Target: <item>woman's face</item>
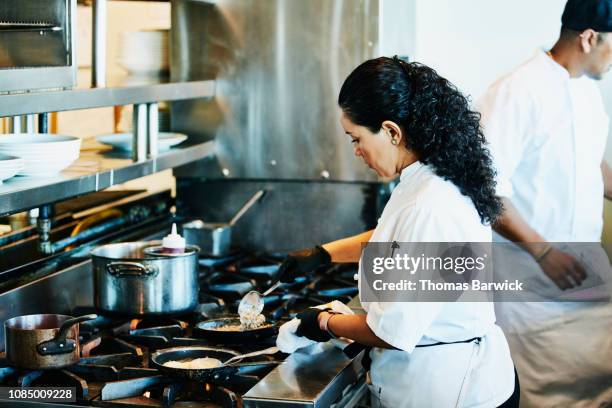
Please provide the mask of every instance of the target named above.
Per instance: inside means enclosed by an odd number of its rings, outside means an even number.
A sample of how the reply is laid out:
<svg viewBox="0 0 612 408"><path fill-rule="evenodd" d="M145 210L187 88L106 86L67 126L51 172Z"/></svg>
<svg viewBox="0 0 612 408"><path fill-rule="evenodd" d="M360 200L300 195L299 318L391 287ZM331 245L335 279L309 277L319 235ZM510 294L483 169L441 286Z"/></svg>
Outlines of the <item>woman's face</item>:
<svg viewBox="0 0 612 408"><path fill-rule="evenodd" d="M377 133L373 133L365 127L354 124L341 110L341 117L340 122L346 133L350 136L353 146L355 155L362 158L365 163L381 177L394 177L398 172L398 162L400 157L399 138L397 138L397 144L392 144L392 132L388 132L384 127Z"/></svg>

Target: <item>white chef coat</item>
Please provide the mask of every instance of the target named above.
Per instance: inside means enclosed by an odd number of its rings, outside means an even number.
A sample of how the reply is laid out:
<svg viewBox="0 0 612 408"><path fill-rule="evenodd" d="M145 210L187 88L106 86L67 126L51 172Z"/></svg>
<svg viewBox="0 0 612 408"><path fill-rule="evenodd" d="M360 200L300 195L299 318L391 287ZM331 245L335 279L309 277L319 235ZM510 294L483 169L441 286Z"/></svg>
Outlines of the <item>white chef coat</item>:
<svg viewBox="0 0 612 408"><path fill-rule="evenodd" d="M609 119L605 111L601 95L594 81L586 77L571 79L568 71L539 50L535 56L510 74L493 84L478 101L478 108L482 115L482 123L498 175L497 195L509 198L528 224L550 242L600 242L603 222L603 181L600 167L607 139Z"/></svg>
<svg viewBox="0 0 612 408"><path fill-rule="evenodd" d="M372 390L385 407L399 408L408 407L420 408L429 407L441 408L452 407L496 407L509 398L514 388L514 373L507 343L501 329L495 325L494 309L492 303L480 302L362 302L367 314L367 324L377 336L401 350L375 349L371 352L372 362L371 368ZM469 198L462 195L452 183L439 177L426 165L417 161L403 170L398 184L384 209L370 242L491 242L491 229L481 223L476 209ZM467 340L475 337L483 337L480 343L476 342L414 348L418 344Z"/></svg>
<svg viewBox="0 0 612 408"><path fill-rule="evenodd" d="M603 223L603 181L600 167L608 134L608 120L599 90L593 80L586 77L570 78L569 73L541 50L534 57L491 86L476 104L482 115L482 123L498 174L497 194L509 198L529 225L550 242L599 242ZM562 302L508 302L495 304L498 322L506 334L521 383L521 407L571 406L576 407L594 407L612 401L612 343L609 338L612 321L612 304L602 304ZM525 253L521 261L516 254L511 268L504 267L510 264L494 257L494 270L497 275L522 279L538 279L555 290L554 283L546 277L530 256ZM589 258L599 257L607 261L606 253L601 248L598 254L589 254ZM501 236L494 234L494 241L505 241Z"/></svg>

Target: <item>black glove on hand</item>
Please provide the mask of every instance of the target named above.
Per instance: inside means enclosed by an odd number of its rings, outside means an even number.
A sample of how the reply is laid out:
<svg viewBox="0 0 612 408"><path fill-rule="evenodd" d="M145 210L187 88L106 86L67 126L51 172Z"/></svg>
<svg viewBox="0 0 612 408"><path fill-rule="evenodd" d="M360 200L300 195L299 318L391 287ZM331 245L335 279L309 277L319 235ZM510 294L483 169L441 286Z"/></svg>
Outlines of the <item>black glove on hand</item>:
<svg viewBox="0 0 612 408"><path fill-rule="evenodd" d="M320 246L289 253L287 257L280 266L277 275L279 280L284 283L292 282L296 277L307 273L314 270L319 266L327 264L331 262L331 256L325 249Z"/></svg>
<svg viewBox="0 0 612 408"><path fill-rule="evenodd" d="M300 320L300 324L297 329L295 335L303 337L319 342L325 342L330 340L331 336L326 332L321 330L319 326L318 319L319 314L323 311L315 308L310 308L303 312L299 313L296 317Z"/></svg>

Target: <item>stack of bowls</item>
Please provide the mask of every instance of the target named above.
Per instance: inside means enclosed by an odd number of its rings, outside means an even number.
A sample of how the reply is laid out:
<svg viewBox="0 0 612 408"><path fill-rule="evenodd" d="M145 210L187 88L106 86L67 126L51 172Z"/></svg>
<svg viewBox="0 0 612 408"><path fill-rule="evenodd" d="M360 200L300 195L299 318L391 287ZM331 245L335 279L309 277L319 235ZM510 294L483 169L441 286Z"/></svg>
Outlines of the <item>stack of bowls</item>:
<svg viewBox="0 0 612 408"><path fill-rule="evenodd" d="M5 180L9 179L15 176L18 172L22 170L24 166L24 161L20 158L3 154L0 154L0 185Z"/></svg>
<svg viewBox="0 0 612 408"><path fill-rule="evenodd" d="M0 154L3 154L16 157L23 159L24 167L16 174L26 176L53 176L69 166L79 157L81 140L77 137L48 134L13 134L0 136Z"/></svg>
<svg viewBox="0 0 612 408"><path fill-rule="evenodd" d="M119 64L132 73L138 75L161 75L167 73L169 69L168 34L170 30L149 30L147 31L123 32L120 43Z"/></svg>

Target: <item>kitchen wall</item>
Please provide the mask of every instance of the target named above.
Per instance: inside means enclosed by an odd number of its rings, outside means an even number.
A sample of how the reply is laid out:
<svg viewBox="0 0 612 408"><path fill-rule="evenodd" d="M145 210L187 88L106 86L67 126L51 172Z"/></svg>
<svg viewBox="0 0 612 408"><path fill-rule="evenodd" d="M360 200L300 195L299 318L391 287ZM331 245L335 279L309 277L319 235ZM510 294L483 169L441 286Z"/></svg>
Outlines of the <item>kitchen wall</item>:
<svg viewBox="0 0 612 408"><path fill-rule="evenodd" d="M491 0L410 0L410 7L405 13L405 21L414 23L414 37L406 41L412 48L412 59L432 66L475 100L492 82L532 56L537 48L550 48L558 37L560 26L560 19L566 0L515 0L511 1ZM603 240L608 252L612 254L612 204L606 203ZM608 112L612 117L612 72L605 79L599 82ZM608 143L605 157L612 165L612 144Z"/></svg>
<svg viewBox="0 0 612 408"><path fill-rule="evenodd" d="M532 56L537 48L550 47L557 38L560 27L560 18L566 0L540 0L536 1L522 0L507 1L475 0L456 1L452 0L416 0L416 5L414 58L435 68L464 91L475 98L485 90L487 86L499 77Z"/></svg>
<svg viewBox="0 0 612 408"><path fill-rule="evenodd" d="M560 17L566 0L519 0L509 1L493 0L383 0L380 12L386 15L381 37L386 40L380 45L381 55L409 55L412 59L431 65L474 99L485 90L490 83L531 56L537 48L550 47L556 39L560 26ZM168 27L170 20L170 3L113 1L108 3L109 11L109 25L108 48L109 76L115 81L127 75L115 62L118 51L119 38L121 31ZM90 136L112 131L113 109L97 109L95 110L60 113L59 131L82 136ZM91 7L78 7L78 26L79 84L84 85L90 82L90 67ZM174 185L170 173L136 181L138 187L147 186L156 188ZM612 116L612 73L600 83L607 110ZM607 203L604 239L608 247L612 248L612 206ZM404 31L405 25L413 26L413 36L393 35ZM606 155L607 160L612 163L612 145L608 144Z"/></svg>

